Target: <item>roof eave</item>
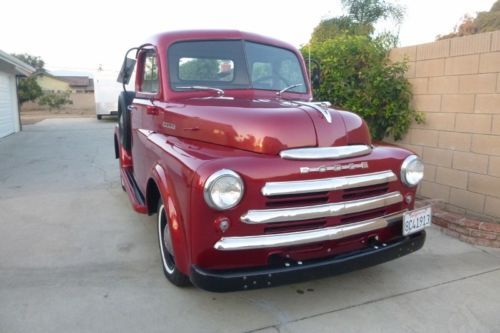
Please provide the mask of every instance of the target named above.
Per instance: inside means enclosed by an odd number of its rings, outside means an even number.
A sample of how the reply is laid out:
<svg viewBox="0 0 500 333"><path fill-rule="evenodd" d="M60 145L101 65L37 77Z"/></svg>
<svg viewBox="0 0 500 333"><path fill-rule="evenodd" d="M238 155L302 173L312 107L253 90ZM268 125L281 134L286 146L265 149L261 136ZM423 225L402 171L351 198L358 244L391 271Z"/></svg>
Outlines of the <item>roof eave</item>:
<svg viewBox="0 0 500 333"><path fill-rule="evenodd" d="M28 76L32 74L36 71L33 67L27 64L13 56L10 55L0 50L0 60L2 60L5 62L9 63L14 66L17 75L18 74Z"/></svg>

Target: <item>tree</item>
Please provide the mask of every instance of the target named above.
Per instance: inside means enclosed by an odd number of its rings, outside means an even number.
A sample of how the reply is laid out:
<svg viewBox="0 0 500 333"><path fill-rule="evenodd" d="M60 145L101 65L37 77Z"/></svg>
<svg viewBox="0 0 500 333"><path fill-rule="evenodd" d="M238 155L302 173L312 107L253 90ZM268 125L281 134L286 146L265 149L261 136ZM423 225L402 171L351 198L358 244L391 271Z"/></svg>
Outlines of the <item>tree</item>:
<svg viewBox="0 0 500 333"><path fill-rule="evenodd" d="M34 101L43 95L43 91L38 83L37 84L36 77L28 77L20 78L18 82L18 97L20 105L26 102L30 101Z"/></svg>
<svg viewBox="0 0 500 333"><path fill-rule="evenodd" d="M497 0L493 5L489 11L480 12L474 17L470 15L464 15L460 23L455 26L453 32L445 35L439 35L435 38L439 40L465 36L480 33L499 30L500 28L500 0Z"/></svg>
<svg viewBox="0 0 500 333"><path fill-rule="evenodd" d="M474 22L477 27L478 31L477 33L493 31L500 29L500 0L497 0L488 12L479 12Z"/></svg>
<svg viewBox="0 0 500 333"><path fill-rule="evenodd" d="M34 56L26 53L22 54L13 54L11 55L26 63L36 69L36 72L40 72L44 73L45 71L44 67L45 63L42 59L42 58L38 56Z"/></svg>
<svg viewBox="0 0 500 333"><path fill-rule="evenodd" d="M404 8L398 5L392 4L383 0L342 0L342 4L347 15L322 20L318 26L314 29L310 42L317 43L333 38L337 36L346 34L351 35L369 35L373 34L375 24L379 21L385 19L393 19L399 26L404 16Z"/></svg>
<svg viewBox="0 0 500 333"><path fill-rule="evenodd" d="M305 55L321 61L322 75L322 86L314 91L315 99L330 101L334 106L353 111L365 119L369 126L373 138L380 140L387 136L391 136L398 140L407 132L412 122L423 123L423 115L412 108L410 103L412 96L410 82L404 77L407 67L406 63L392 63L388 58L388 51L396 45L398 36L389 32L373 36L375 23L383 19L392 19L399 25L404 17L404 10L401 6L392 4L384 0L341 0L347 15L324 20L315 28L309 44L303 47L302 51Z"/></svg>
<svg viewBox="0 0 500 333"><path fill-rule="evenodd" d="M372 32L375 23L382 19L392 19L400 24L404 16L405 11L403 7L399 5L393 4L383 0L342 0L342 4L347 11L349 16L356 23L370 27Z"/></svg>
<svg viewBox="0 0 500 333"><path fill-rule="evenodd" d="M351 17L347 16L341 16L323 20L316 26L312 34L310 42L313 43L320 43L333 38L340 35L347 34L365 34L367 35L371 33L370 28L366 26L357 23L353 21Z"/></svg>
<svg viewBox="0 0 500 333"><path fill-rule="evenodd" d="M33 76L29 77L21 77L18 81L18 95L20 106L26 102L30 101L34 101L43 95L43 92L36 79L36 77ZM37 72L45 73L44 65L44 61L39 57L30 55L25 53L26 54L13 54L11 55L35 68Z"/></svg>

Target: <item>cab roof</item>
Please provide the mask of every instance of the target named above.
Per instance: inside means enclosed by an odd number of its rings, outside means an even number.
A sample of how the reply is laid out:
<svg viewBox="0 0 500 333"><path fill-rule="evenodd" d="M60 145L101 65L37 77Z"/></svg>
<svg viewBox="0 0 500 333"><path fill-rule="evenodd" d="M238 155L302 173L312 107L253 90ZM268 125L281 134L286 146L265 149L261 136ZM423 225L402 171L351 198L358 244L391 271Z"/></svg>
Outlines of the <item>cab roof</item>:
<svg viewBox="0 0 500 333"><path fill-rule="evenodd" d="M175 31L159 33L151 37L147 42L161 48L165 48L176 42L191 40L246 40L264 44L267 44L289 49L296 50L296 47L288 43L282 41L257 34L235 30L184 30L182 31Z"/></svg>

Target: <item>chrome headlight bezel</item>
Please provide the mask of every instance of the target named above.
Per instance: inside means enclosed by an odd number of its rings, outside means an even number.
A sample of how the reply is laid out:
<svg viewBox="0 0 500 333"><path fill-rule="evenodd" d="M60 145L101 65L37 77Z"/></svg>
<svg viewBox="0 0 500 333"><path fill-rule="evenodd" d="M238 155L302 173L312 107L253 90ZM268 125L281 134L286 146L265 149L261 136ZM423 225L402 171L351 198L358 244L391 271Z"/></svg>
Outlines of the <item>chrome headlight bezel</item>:
<svg viewBox="0 0 500 333"><path fill-rule="evenodd" d="M244 184L240 176L235 172L231 170L227 169L222 169L218 171L209 176L205 183L204 188L204 197L205 201L209 207L219 211L227 210L232 208L236 206L240 203L242 198L244 194L245 189ZM221 205L221 200L217 200L213 195L214 195L212 191L217 184L225 179L228 178L235 182L240 189L238 198L227 205Z"/></svg>
<svg viewBox="0 0 500 333"><path fill-rule="evenodd" d="M410 155L402 163L400 176L402 183L409 187L416 187L422 181L424 174L424 165L421 159L416 155ZM415 179L415 175L412 177L409 176L409 172L419 173L422 175L418 175Z"/></svg>

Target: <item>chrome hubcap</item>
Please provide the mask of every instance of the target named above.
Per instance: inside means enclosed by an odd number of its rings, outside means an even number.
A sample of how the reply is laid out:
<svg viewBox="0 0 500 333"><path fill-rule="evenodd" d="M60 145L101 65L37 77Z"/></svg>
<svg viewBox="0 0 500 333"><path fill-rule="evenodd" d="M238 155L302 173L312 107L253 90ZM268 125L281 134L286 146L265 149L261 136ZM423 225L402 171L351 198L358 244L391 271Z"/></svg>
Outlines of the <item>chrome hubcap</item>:
<svg viewBox="0 0 500 333"><path fill-rule="evenodd" d="M162 204L159 209L158 214L158 232L161 249L162 260L165 270L170 274L174 273L175 268L175 264L173 254L173 250L170 229L168 224L168 220L165 213L164 205Z"/></svg>

